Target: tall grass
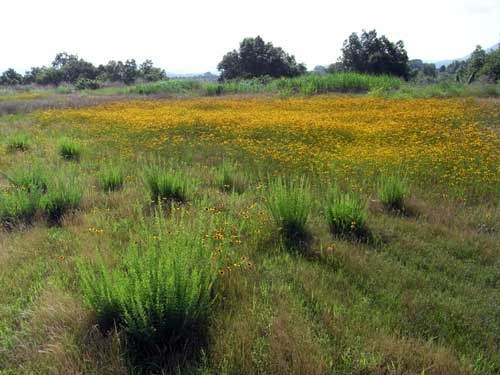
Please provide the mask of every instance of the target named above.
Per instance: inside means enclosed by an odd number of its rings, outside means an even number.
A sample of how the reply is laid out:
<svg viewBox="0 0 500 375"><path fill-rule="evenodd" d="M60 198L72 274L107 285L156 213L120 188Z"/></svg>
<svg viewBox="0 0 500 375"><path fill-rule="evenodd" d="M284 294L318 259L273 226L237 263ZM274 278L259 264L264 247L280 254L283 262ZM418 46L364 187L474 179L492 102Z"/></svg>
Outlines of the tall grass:
<svg viewBox="0 0 500 375"><path fill-rule="evenodd" d="M47 193L40 198L40 207L46 216L50 224L60 224L64 216L68 213L79 208L83 197L83 190L77 181L73 179L60 179L49 184Z"/></svg>
<svg viewBox="0 0 500 375"><path fill-rule="evenodd" d="M353 194L345 194L335 189L332 192L331 202L326 209L326 218L331 230L334 234L344 238L364 238L367 234L367 228L366 224L367 218L367 205L360 197Z"/></svg>
<svg viewBox="0 0 500 375"><path fill-rule="evenodd" d="M272 218L282 233L286 240L291 241L304 239L307 233L306 225L312 208L312 197L309 183L305 178L285 180L281 176L269 181L269 190L266 202L267 207Z"/></svg>
<svg viewBox="0 0 500 375"><path fill-rule="evenodd" d="M69 160L74 160L78 161L81 157L82 149L81 145L77 141L64 137L63 137L58 140L57 148L58 146L58 152L64 159Z"/></svg>
<svg viewBox="0 0 500 375"><path fill-rule="evenodd" d="M157 212L151 225L143 223L137 240L132 242L117 265L111 267L99 256L94 264L80 263L79 270L84 297L89 306L95 311L101 323L111 320L124 329L133 342L140 343L142 349L164 344L171 344L188 337L207 320L210 314L213 301L212 287L217 275L217 267L209 243L203 238L207 228L202 225L196 227L187 223L183 218L166 220Z"/></svg>
<svg viewBox="0 0 500 375"><path fill-rule="evenodd" d="M36 213L39 197L39 192L30 192L20 189L14 189L16 190L4 191L0 191L0 224L7 227L12 227L21 222L31 222Z"/></svg>
<svg viewBox="0 0 500 375"><path fill-rule="evenodd" d="M124 181L124 177L123 170L120 166L112 165L114 164L109 164L104 167L100 172L98 176L99 183L102 189L107 192L116 191L121 189L123 185Z"/></svg>
<svg viewBox="0 0 500 375"><path fill-rule="evenodd" d="M145 174L146 181L150 192L151 199L154 201L163 200L170 200L182 202L186 202L188 192L194 185L192 180L188 178L185 174L178 170L174 170L171 163L169 164L158 162L151 163L146 169Z"/></svg>
<svg viewBox="0 0 500 375"><path fill-rule="evenodd" d="M19 133L14 135L7 139L7 149L10 151L26 151L30 148L31 144L31 143L30 139L28 135L23 133Z"/></svg>
<svg viewBox="0 0 500 375"><path fill-rule="evenodd" d="M6 175L9 183L18 188L27 190L29 192L38 191L43 193L46 192L49 179L49 173L43 168L39 165L33 165L29 167L24 166L22 167L17 167L9 171Z"/></svg>
<svg viewBox="0 0 500 375"><path fill-rule="evenodd" d="M408 180L404 177L397 175L391 175L387 176L383 176L379 181L378 186L378 196L382 204L387 208L392 210L403 211L405 207L405 200L408 196L409 192Z"/></svg>
<svg viewBox="0 0 500 375"><path fill-rule="evenodd" d="M238 170L238 166L237 164L227 160L223 160L222 164L219 167L216 172L216 182L218 187L222 190L228 192L234 192L241 193L245 190L246 180L244 175Z"/></svg>

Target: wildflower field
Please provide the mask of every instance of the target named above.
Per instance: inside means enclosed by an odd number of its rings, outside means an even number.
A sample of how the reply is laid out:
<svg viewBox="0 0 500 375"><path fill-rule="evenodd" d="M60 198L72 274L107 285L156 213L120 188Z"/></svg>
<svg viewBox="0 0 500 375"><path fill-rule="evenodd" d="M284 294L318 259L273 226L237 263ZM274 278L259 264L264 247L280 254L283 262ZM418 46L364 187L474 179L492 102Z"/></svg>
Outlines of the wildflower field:
<svg viewBox="0 0 500 375"><path fill-rule="evenodd" d="M264 95L171 99L134 99L0 116L0 375L33 374L496 374L500 373L500 102L475 99L387 99L371 96L340 96L284 97Z"/></svg>

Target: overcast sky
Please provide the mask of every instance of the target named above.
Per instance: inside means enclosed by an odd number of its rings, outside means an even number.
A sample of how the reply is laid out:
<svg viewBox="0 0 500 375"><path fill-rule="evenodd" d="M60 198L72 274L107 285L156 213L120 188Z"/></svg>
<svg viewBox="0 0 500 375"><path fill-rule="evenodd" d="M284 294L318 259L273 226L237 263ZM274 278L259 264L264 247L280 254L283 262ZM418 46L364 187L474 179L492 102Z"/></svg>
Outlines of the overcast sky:
<svg viewBox="0 0 500 375"><path fill-rule="evenodd" d="M246 0L179 1L157 0L2 0L0 4L0 72L12 66L21 72L32 66L49 65L57 52L64 51L75 54L96 64L105 63L111 59L122 60L134 57L139 63L148 57L168 72L180 73L214 71L223 54L237 47L244 37L260 35L267 41L282 47L310 69L317 65L334 62L339 56L342 43L351 32L374 29L394 41L402 38L411 59L437 60L460 57L470 53L478 43L486 48L500 42L500 0L371 0L344 1L326 0Z"/></svg>

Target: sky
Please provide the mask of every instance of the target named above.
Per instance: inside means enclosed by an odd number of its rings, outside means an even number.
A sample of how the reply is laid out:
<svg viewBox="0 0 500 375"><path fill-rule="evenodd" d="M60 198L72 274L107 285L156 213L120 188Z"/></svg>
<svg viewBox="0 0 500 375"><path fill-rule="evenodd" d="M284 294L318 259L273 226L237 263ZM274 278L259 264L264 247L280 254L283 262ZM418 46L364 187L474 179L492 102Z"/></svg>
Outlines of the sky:
<svg viewBox="0 0 500 375"><path fill-rule="evenodd" d="M77 55L95 64L134 57L139 63L148 58L168 72L177 73L199 73L216 70L216 66L226 52L237 49L242 38L258 35L296 57L297 61L305 63L309 69L334 62L339 56L343 41L353 32L375 29L393 41L403 40L410 57L431 61L463 57L471 52L478 43L485 48L500 43L500 0L422 0L418 1L392 0L360 0L352 1L318 0L297 1L293 0L207 0L203 1L187 0L178 1L158 0L2 0L0 4L0 72L12 67L21 72L33 66L49 65L56 53L64 51Z"/></svg>

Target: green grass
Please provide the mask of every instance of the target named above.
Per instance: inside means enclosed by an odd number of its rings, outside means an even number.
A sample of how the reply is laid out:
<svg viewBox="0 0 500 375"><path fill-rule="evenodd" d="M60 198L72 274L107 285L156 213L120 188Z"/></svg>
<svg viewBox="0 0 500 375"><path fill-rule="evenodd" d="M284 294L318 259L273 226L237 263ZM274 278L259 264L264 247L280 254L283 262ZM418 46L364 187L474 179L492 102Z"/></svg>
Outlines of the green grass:
<svg viewBox="0 0 500 375"><path fill-rule="evenodd" d="M387 176L383 176L380 180L378 186L378 197L383 205L387 208L391 210L404 211L405 207L405 201L409 194L409 189L408 182L406 178L398 175L391 175Z"/></svg>
<svg viewBox="0 0 500 375"><path fill-rule="evenodd" d="M20 223L31 223L36 213L39 196L39 192L29 192L25 190L13 190L11 191L0 191L0 222L6 227L10 228Z"/></svg>
<svg viewBox="0 0 500 375"><path fill-rule="evenodd" d="M23 133L19 133L12 136L7 139L7 149L11 151L27 151L30 147L31 143L30 138L27 134Z"/></svg>
<svg viewBox="0 0 500 375"><path fill-rule="evenodd" d="M119 166L114 165L110 164L102 168L98 176L99 183L102 189L107 192L116 191L121 189L123 185L124 181L124 176L123 169Z"/></svg>
<svg viewBox="0 0 500 375"><path fill-rule="evenodd" d="M64 178L59 179L51 182L48 187L47 193L42 196L40 200L40 206L50 224L60 224L64 216L80 207L83 196L83 190L79 182L74 179Z"/></svg>
<svg viewBox="0 0 500 375"><path fill-rule="evenodd" d="M334 190L330 201L326 208L326 218L331 231L336 235L345 238L359 239L365 237L367 233L367 207L362 198L352 193L342 193L335 189Z"/></svg>
<svg viewBox="0 0 500 375"><path fill-rule="evenodd" d="M216 183L218 187L222 190L226 192L230 192L243 193L245 189L246 185L246 180L244 175L239 170L239 166L235 163L231 162L227 160L223 160L222 164L218 168L216 172Z"/></svg>
<svg viewBox="0 0 500 375"><path fill-rule="evenodd" d="M47 186L50 176L50 174L40 165L28 165L30 166L17 167L9 171L6 176L10 184L18 188L27 190L29 192L38 191L43 193L47 191Z"/></svg>
<svg viewBox="0 0 500 375"><path fill-rule="evenodd" d="M167 201L173 201L184 202L188 199L188 194L193 187L192 181L183 173L178 170L173 169L172 163L163 163L156 161L147 166L145 173L145 178L150 194L151 199L156 202L160 200Z"/></svg>
<svg viewBox="0 0 500 375"><path fill-rule="evenodd" d="M289 241L299 241L307 236L307 222L311 213L313 201L309 182L304 178L286 180L281 177L269 180L269 191L266 200L266 204L271 217L285 239Z"/></svg>
<svg viewBox="0 0 500 375"><path fill-rule="evenodd" d="M82 146L76 141L67 137L63 137L58 140L57 146L59 155L66 160L73 160L77 161L80 159L82 151Z"/></svg>

